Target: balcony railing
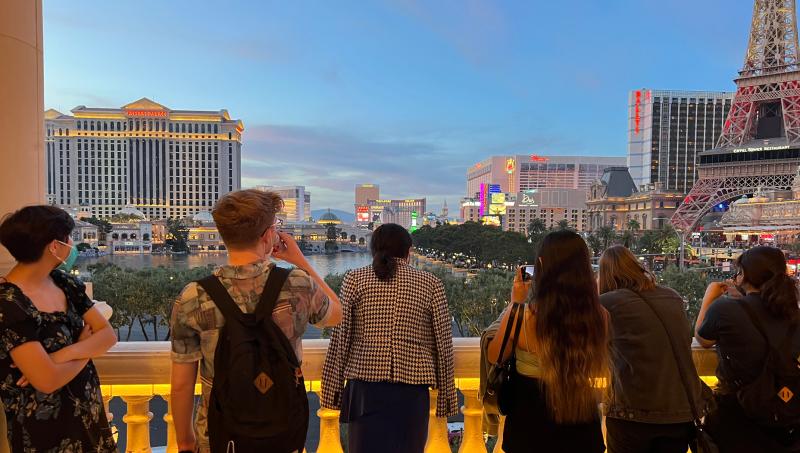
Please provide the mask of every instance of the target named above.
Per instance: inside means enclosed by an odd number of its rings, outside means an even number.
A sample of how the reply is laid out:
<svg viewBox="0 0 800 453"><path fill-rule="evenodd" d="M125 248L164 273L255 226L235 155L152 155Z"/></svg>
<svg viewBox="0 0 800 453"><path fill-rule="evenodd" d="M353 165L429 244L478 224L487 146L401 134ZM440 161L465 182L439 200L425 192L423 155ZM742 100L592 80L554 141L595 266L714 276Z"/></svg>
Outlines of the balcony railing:
<svg viewBox="0 0 800 453"><path fill-rule="evenodd" d="M127 414L108 414L113 419L120 417L126 425L126 452L151 452L150 437L150 422L153 416L149 409L150 400L155 396L162 396L168 402L168 411L164 418L167 424L168 434L166 452L171 453L178 452L169 408L170 378L170 348L168 342L121 342L103 357L95 360L101 378L102 390L107 411L109 401L114 397L120 397L127 405ZM477 398L480 356L478 338L458 338L454 340L455 362L455 373L457 386L464 396L464 431L459 453L487 453L482 428L482 408ZM304 373L308 392L319 392L324 358L328 344L328 340L305 340L303 344L304 352ZM320 433L316 453L343 453L340 441L338 411L321 408L317 412L320 422ZM435 391L431 399L431 416L425 453L449 453L448 432L445 418L435 418ZM713 384L717 359L714 351L695 348L693 356L699 373L706 380ZM500 441L494 452L501 452Z"/></svg>

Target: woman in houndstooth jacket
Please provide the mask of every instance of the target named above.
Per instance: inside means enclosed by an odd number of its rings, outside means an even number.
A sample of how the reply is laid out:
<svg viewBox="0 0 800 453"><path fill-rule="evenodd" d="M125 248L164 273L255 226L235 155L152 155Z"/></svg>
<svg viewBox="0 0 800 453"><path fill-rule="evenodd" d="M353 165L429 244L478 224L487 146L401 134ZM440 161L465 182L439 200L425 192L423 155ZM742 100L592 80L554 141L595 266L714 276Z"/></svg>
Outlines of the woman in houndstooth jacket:
<svg viewBox="0 0 800 453"><path fill-rule="evenodd" d="M343 307L343 320L340 326L334 329L323 369L321 406L333 409L341 409L340 420L349 425L349 452L422 453L426 442L429 411L429 386L439 389L436 414L440 417L455 415L458 409L455 389L451 320L442 282L431 274L411 267L407 263L412 243L409 232L397 224L384 224L374 232L371 241L372 265L348 272L344 279L340 297Z"/></svg>

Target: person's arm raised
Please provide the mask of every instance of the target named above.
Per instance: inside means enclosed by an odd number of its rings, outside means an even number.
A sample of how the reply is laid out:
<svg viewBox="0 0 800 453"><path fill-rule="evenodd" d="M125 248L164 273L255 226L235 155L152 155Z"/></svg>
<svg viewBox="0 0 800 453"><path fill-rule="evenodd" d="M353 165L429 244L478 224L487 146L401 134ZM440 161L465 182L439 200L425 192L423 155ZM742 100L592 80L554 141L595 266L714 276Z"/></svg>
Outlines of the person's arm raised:
<svg viewBox="0 0 800 453"><path fill-rule="evenodd" d="M698 314L695 326L695 338L702 347L707 348L711 348L716 344L716 340L711 340L701 337L699 333L705 321L709 309L714 301L724 294L727 290L729 285L724 282L712 282L707 288L703 298L701 308Z"/></svg>
<svg viewBox="0 0 800 453"><path fill-rule="evenodd" d="M45 350L41 343L37 341L32 341L20 345L11 350L10 354L15 366L22 372L24 379L38 391L48 394L53 393L74 379L88 363L88 359L71 360L61 363L54 360Z"/></svg>
<svg viewBox="0 0 800 453"><path fill-rule="evenodd" d="M505 311L498 330L488 345L487 352L490 361L499 364L506 360L512 353L512 348L507 347L504 352L503 357L499 357L500 351L505 333L508 326L511 310L508 306ZM511 298L511 303L523 304L528 298L532 282L523 280L522 275L525 270L521 269L515 273ZM513 330L509 334L508 344L513 344L515 339ZM524 315L524 310L520 315Z"/></svg>
<svg viewBox="0 0 800 453"><path fill-rule="evenodd" d="M325 327L330 327L338 325L341 321L342 317L342 308L337 294L327 284L306 259L293 237L286 233L280 231L279 236L287 248L275 247L273 251L273 257L280 260L285 261L305 271L315 282L328 298L330 302L330 312L326 318Z"/></svg>

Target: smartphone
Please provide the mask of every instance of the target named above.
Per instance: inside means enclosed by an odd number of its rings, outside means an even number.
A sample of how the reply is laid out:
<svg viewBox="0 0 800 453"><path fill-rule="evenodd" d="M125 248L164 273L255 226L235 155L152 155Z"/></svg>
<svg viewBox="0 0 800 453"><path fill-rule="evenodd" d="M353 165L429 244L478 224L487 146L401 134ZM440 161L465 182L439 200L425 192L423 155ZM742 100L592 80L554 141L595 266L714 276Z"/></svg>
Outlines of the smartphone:
<svg viewBox="0 0 800 453"><path fill-rule="evenodd" d="M535 271L535 269L534 265L525 265L521 266L522 273L522 277L523 281L529 281L533 279Z"/></svg>

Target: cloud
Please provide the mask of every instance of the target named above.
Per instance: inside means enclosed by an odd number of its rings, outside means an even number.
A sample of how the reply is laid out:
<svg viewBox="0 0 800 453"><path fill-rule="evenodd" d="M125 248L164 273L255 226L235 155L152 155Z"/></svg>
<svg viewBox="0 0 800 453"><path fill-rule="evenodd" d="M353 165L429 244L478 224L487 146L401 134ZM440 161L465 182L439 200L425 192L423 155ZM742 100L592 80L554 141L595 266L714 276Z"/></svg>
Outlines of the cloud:
<svg viewBox="0 0 800 453"><path fill-rule="evenodd" d="M465 171L473 159L433 142L406 140L374 140L343 132L313 127L278 125L257 125L248 128L244 138L242 168L244 187L260 184L277 185L305 185L312 193L312 203L316 208L329 207L352 210L355 184L374 183L381 185L382 196L394 198L429 197L438 203L447 196L451 204L464 193Z"/></svg>

